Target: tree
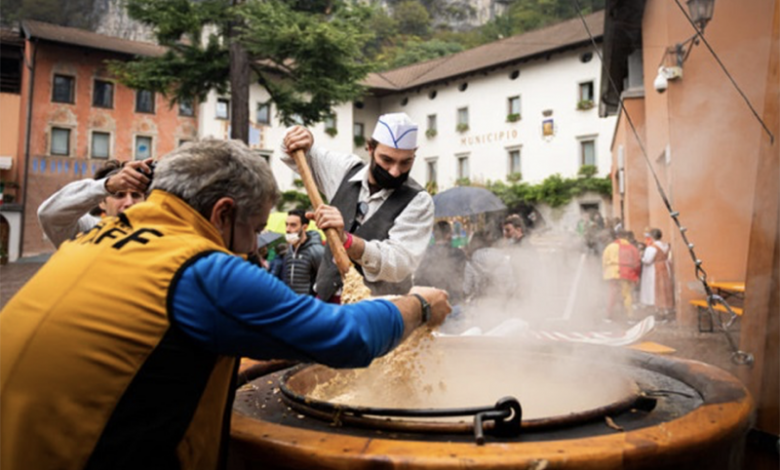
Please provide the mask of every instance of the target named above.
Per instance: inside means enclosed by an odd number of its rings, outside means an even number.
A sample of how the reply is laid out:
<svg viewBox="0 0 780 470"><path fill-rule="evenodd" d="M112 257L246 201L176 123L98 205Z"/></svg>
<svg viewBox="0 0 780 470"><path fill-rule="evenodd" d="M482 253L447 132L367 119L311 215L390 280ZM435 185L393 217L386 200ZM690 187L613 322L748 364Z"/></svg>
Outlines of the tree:
<svg viewBox="0 0 780 470"><path fill-rule="evenodd" d="M445 42L437 39L433 39L428 41L423 41L418 38L412 38L404 43L403 47L397 49L397 53L390 63L392 68L400 67L449 55L454 53L461 52L464 48L460 44L453 42Z"/></svg>
<svg viewBox="0 0 780 470"><path fill-rule="evenodd" d="M423 5L414 0L405 0L393 7L393 18L398 22L399 31L403 34L417 36L424 36L428 35L431 21L429 13Z"/></svg>
<svg viewBox="0 0 780 470"><path fill-rule="evenodd" d="M152 27L159 43L169 49L163 56L139 58L129 62L113 62L112 69L122 83L134 88L148 89L163 93L171 103L192 99L203 100L211 89L224 94L230 87L233 111L231 125L231 136L247 141L248 128L248 98L249 74L268 91L283 122L291 124L296 116L306 125L322 120L335 104L357 98L364 91L358 82L368 73L371 65L363 59L361 49L371 36L362 30L361 23L368 15L366 8L340 0L326 1L280 0L247 1L229 0L126 0L130 16Z"/></svg>

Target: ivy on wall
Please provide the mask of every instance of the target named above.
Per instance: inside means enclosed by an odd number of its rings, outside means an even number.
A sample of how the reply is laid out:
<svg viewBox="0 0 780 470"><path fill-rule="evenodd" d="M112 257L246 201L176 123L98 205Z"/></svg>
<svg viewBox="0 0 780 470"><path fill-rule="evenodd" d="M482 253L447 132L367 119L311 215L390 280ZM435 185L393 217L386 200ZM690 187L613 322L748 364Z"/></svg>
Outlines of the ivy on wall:
<svg viewBox="0 0 780 470"><path fill-rule="evenodd" d="M510 208L521 205L543 203L553 207L559 207L567 204L575 197L588 192L594 192L609 198L612 194L612 182L609 176L601 178L595 176L597 169L592 165L582 165L577 178L565 178L558 174L551 175L539 184L532 185L526 182L515 181L508 184L501 181L487 183L486 188L495 194Z"/></svg>

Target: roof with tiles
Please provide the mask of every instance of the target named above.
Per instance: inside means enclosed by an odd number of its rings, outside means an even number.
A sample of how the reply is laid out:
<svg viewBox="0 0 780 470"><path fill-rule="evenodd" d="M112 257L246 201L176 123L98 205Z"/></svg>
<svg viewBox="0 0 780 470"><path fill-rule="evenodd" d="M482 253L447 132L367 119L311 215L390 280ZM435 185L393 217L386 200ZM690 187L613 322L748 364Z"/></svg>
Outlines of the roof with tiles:
<svg viewBox="0 0 780 470"><path fill-rule="evenodd" d="M581 19L577 17L548 27L503 39L455 54L383 72L371 74L363 83L376 90L399 91L446 80L503 66L590 42L590 37ZM605 14L601 11L585 17L585 23L595 39L600 39L603 34Z"/></svg>
<svg viewBox="0 0 780 470"><path fill-rule="evenodd" d="M59 43L86 47L94 49L120 53L135 56L158 56L165 53L166 48L155 44L128 40L96 33L85 30L61 26L30 20L22 21L22 30L30 37Z"/></svg>

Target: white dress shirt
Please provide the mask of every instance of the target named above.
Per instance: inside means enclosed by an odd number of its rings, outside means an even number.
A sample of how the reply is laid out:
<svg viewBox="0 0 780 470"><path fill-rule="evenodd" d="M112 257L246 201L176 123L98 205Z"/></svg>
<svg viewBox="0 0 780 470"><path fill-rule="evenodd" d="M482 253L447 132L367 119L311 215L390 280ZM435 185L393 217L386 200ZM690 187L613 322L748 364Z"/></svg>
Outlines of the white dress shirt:
<svg viewBox="0 0 780 470"><path fill-rule="evenodd" d="M434 221L434 204L431 196L424 190L418 193L396 219L385 240L366 240L364 254L357 262L362 266L365 278L370 282L382 281L389 282L400 282L415 272L428 246ZM339 153L314 146L306 156L317 186L329 202L333 198L349 169L357 163L364 163L357 155ZM367 202L368 210L361 223L371 218L392 193L392 190L383 189L371 195L369 189L367 164L352 177L349 181L362 181L358 202ZM282 141L280 159L297 173L297 168L292 157L288 156Z"/></svg>

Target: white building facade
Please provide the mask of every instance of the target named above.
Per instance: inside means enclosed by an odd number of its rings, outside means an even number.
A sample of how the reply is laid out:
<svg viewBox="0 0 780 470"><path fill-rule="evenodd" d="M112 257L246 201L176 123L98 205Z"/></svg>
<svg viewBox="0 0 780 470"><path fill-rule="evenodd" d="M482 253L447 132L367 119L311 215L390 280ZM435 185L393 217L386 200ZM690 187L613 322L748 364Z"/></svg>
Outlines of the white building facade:
<svg viewBox="0 0 780 470"><path fill-rule="evenodd" d="M581 23L577 19L436 60L369 76L369 92L363 100L334 107L335 122L321 123L311 128L316 144L338 151L349 152L368 158L365 150L356 144L356 133L369 139L380 114L405 111L419 126L417 160L411 176L422 184L434 184L440 192L465 180L478 184L522 176L522 181L537 183L556 173L573 178L584 164L596 165L599 176L609 175L611 162L610 148L616 117L599 118L596 91L600 89L601 63ZM282 190L292 189L295 176L275 155L285 131L267 94L259 85L252 85L250 94L250 146L268 158ZM200 108L200 136L222 138L229 137L229 99L212 93ZM599 13L587 17L591 31L598 31L598 41L603 27L603 14ZM337 130L333 136L325 132L329 126Z"/></svg>

